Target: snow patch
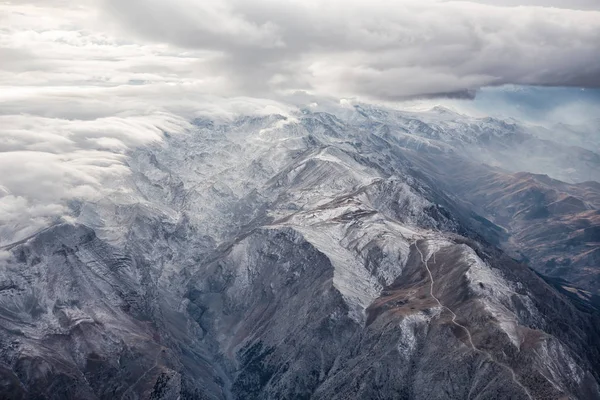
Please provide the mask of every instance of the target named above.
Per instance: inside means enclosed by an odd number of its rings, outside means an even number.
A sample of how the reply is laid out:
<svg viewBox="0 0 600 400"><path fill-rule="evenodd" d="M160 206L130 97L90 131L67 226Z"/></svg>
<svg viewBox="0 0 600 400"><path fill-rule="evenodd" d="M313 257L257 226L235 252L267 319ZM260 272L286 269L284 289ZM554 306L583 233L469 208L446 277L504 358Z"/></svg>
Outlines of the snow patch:
<svg viewBox="0 0 600 400"><path fill-rule="evenodd" d="M436 307L429 310L431 312L427 314L422 312L410 315L404 318L400 323L398 327L400 332L400 336L396 349L406 360L410 357L416 348L418 336L418 330L425 325L425 329L427 329L427 325L431 319L432 319L441 313L441 307Z"/></svg>
<svg viewBox="0 0 600 400"><path fill-rule="evenodd" d="M342 295L349 308L349 317L358 323L363 324L366 320L366 309L379 295L383 287L378 281L376 277L370 274L352 252L346 249L340 244L342 237L339 226L331 224L320 229L312 229L308 227L295 227L314 247L327 256L334 268L333 285Z"/></svg>
<svg viewBox="0 0 600 400"><path fill-rule="evenodd" d="M471 290L476 294L486 310L496 319L501 330L507 335L511 342L515 347L519 348L521 344L521 337L518 331L519 319L509 308L512 304L512 296L526 297L515 292L507 281L494 269L478 257L474 250L464 244L465 254L465 261L469 266L466 276Z"/></svg>

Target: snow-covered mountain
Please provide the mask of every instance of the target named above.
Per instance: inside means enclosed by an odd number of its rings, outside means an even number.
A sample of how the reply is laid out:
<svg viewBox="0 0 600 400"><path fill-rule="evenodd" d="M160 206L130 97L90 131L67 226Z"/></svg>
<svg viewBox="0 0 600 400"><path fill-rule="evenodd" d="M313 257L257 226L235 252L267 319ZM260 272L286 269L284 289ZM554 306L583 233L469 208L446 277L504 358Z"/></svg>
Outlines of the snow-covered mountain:
<svg viewBox="0 0 600 400"><path fill-rule="evenodd" d="M498 246L514 252L523 250L509 240L514 232L493 215L493 206L462 181L445 179L445 174L469 176L479 168L499 174L550 168L560 178L565 164L574 182L587 173L597 180L600 158L596 152L540 139L527 126L501 120L472 118L439 108L423 113L402 112L362 105L326 113L306 110L293 115L247 116L228 121L198 119L189 133L165 134L163 142L135 150L127 160L131 174L115 184L113 194L98 201L72 204L70 219L3 248L0 273L0 389L8 398L313 399L600 398L600 318L591 296L586 297L571 286L546 279L505 254ZM592 188L580 196L589 215L597 215L598 198Z"/></svg>

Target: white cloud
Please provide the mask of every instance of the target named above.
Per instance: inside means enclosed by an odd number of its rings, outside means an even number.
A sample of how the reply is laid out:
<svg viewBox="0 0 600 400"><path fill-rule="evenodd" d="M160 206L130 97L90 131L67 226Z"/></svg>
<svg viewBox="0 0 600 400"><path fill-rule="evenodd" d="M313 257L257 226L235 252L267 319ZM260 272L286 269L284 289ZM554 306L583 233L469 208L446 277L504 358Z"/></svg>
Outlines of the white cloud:
<svg viewBox="0 0 600 400"><path fill-rule="evenodd" d="M128 150L162 139L162 132L178 133L189 129L189 120L198 115L208 114L227 118L239 113L260 113L275 102L238 98L227 100L205 94L227 92L225 78L217 76L203 76L203 63L216 57L214 52L196 51L191 57L188 51L166 46L140 43L112 36L101 30L89 29L97 25L92 8L61 9L60 2L33 5L21 3L0 4L0 23L4 23L0 35L0 187L0 245L28 236L55 219L69 214L69 204L74 200L93 200L124 188L128 170L125 163Z"/></svg>
<svg viewBox="0 0 600 400"><path fill-rule="evenodd" d="M510 83L599 86L600 12L512 6L506 2L487 0L487 4L425 0L340 0L324 1L225 0L217 2L196 0L66 0L0 2L0 234L0 243L24 237L66 213L71 200L92 199L117 189L128 172L124 160L129 149L161 139L162 131L179 132L189 129L188 120L201 114L229 118L238 114L289 112L294 108L275 101L280 98L291 103L314 96L289 95L298 89L329 98L354 97L384 101L411 96L461 92L487 85ZM597 8L585 0L577 3L557 0L549 5L586 9ZM534 0L522 4L541 5Z"/></svg>

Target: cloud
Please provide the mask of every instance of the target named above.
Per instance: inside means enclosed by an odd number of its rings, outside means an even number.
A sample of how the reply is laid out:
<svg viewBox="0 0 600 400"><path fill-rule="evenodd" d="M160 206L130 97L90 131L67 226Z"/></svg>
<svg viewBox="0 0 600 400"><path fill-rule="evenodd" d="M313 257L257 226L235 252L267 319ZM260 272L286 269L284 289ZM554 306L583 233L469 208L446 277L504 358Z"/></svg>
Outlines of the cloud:
<svg viewBox="0 0 600 400"><path fill-rule="evenodd" d="M219 97L196 94L193 86L186 88L161 84L138 86L134 85L109 88L42 88L15 95L0 95L0 107L5 115L0 115L0 245L12 242L32 234L58 218L70 215L70 206L75 201L92 201L121 192L129 193L127 157L130 150L163 140L163 133L178 134L188 132L191 128L190 120L196 117L229 120L239 115L287 114L291 108L270 100L250 99L239 97L227 99Z"/></svg>
<svg viewBox="0 0 600 400"><path fill-rule="evenodd" d="M529 6L552 7L567 9L582 10L600 10L600 3L595 0L464 0L467 1L491 5L512 7L521 6ZM446 0L450 2L454 0Z"/></svg>
<svg viewBox="0 0 600 400"><path fill-rule="evenodd" d="M113 36L97 27L93 7L85 3L80 7L63 9L64 2L50 2L0 4L0 21L4 27L0 32L0 180L0 245L26 237L55 220L69 215L72 205L79 201L91 201L128 189L127 155L131 149L163 140L163 132L175 134L190 130L190 120L198 116L228 119L240 114L286 113L289 108L274 101L238 97L226 98L206 93L227 93L229 89L224 77L203 74L207 64L217 56L213 51L197 51L191 56L188 51L158 44L138 43L132 40Z"/></svg>
<svg viewBox="0 0 600 400"><path fill-rule="evenodd" d="M13 81L14 73L19 72L19 85L90 83L92 79L103 85L166 82L179 84L184 80L195 83L204 93L272 98L298 90L339 97L359 97L372 100L394 100L422 96L469 93L482 87L509 84L600 87L600 12L595 1L488 0L474 1L398 0L333 0L325 3L315 0L243 0L204 1L200 0L90 0L78 3L78 7L65 7L66 0L50 0L45 2L21 2L1 6L0 21L16 28L0 42L0 55L5 60L0 72L0 82ZM546 7L541 5L576 8L583 10Z"/></svg>
<svg viewBox="0 0 600 400"><path fill-rule="evenodd" d="M304 100L335 104L340 97L385 101L442 94L467 97L482 86L507 84L600 86L600 14L593 2L557 0L543 4L534 0L515 3L496 1L467 2L423 0L347 0L317 1L231 0L213 1L191 0L83 0L14 0L0 3L0 217L0 244L21 238L66 215L75 201L89 201L127 188L126 154L133 148L162 140L162 132L179 133L190 129L189 121L197 116L229 119L240 114L292 113ZM535 7L542 4L582 10Z"/></svg>
<svg viewBox="0 0 600 400"><path fill-rule="evenodd" d="M501 0L487 3L425 0L317 1L230 0L215 2L192 0L133 0L129 1L105 0L105 11L130 33L149 41L166 43L183 48L216 51L222 56L214 61L219 70L234 81L238 89L250 94L299 89L343 96L357 95L374 99L397 99L415 96L466 91L490 85L515 84L600 87L600 64L596 56L600 53L600 12L530 6L506 7ZM565 6L570 3L558 0L550 4ZM529 1L524 4L542 5L541 1ZM581 6L591 6L592 2L582 1Z"/></svg>
<svg viewBox="0 0 600 400"><path fill-rule="evenodd" d="M0 181L2 189L0 195L0 242L9 241L28 235L45 226L54 218L69 214L68 205L71 201L79 199L91 200L121 189L123 180L129 174L124 162L127 149L160 139L163 130L176 132L185 127L185 122L172 117L158 118L153 122L152 116L112 117L89 120L68 120L27 115L0 116L0 170L2 174Z"/></svg>

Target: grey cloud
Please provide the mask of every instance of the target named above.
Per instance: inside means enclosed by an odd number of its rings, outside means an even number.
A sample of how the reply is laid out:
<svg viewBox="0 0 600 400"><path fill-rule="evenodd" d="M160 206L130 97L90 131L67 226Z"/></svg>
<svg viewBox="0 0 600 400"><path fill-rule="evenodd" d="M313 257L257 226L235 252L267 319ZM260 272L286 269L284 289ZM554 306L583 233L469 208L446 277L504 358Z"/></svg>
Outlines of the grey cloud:
<svg viewBox="0 0 600 400"><path fill-rule="evenodd" d="M467 1L500 6L506 6L510 7L519 6L529 6L552 7L567 9L582 10L600 10L600 3L596 0L465 0ZM447 0L451 2L456 0Z"/></svg>
<svg viewBox="0 0 600 400"><path fill-rule="evenodd" d="M265 95L278 90L306 90L343 96L358 95L375 99L390 99L471 90L490 85L515 84L600 87L600 13L541 7L498 7L502 1L490 1L493 5L478 4L473 2L399 1L297 1L277 2L269 0L208 2L189 0L166 1L154 0L135 0L127 1L105 0L105 9L129 31L149 40L192 49L208 49L222 53L214 66L244 93ZM524 4L545 5L540 2L531 1ZM564 1L547 4L566 5Z"/></svg>

